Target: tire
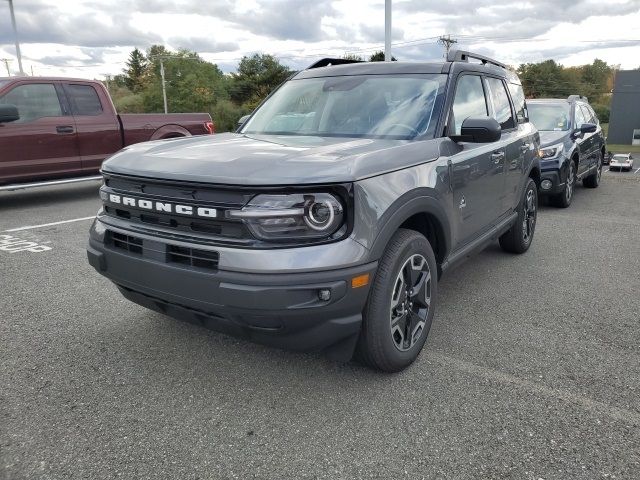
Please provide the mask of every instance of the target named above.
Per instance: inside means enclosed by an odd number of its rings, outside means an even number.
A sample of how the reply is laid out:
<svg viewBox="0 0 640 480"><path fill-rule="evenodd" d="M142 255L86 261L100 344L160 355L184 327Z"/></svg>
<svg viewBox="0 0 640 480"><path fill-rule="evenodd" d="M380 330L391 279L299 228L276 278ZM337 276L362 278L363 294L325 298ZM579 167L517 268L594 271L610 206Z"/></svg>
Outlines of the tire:
<svg viewBox="0 0 640 480"><path fill-rule="evenodd" d="M526 252L529 248L533 239L537 218L537 208L538 202L537 187L533 179L529 178L517 211L518 215L516 221L508 231L499 238L499 242L502 249L506 252L520 254Z"/></svg>
<svg viewBox="0 0 640 480"><path fill-rule="evenodd" d="M428 240L421 234L413 230L399 229L391 239L380 261L373 285L363 312L363 323L355 357L369 367L386 372L398 372L413 363L424 346L431 326L437 295L437 266L434 253ZM412 295L407 291L409 283L414 287L420 285Z"/></svg>
<svg viewBox="0 0 640 480"><path fill-rule="evenodd" d="M583 185L587 188L596 188L599 186L601 178L603 161L602 163L602 154L600 151L599 155L597 169L595 173L583 179Z"/></svg>
<svg viewBox="0 0 640 480"><path fill-rule="evenodd" d="M563 191L559 194L551 196L550 198L552 205L553 205L559 208L568 208L571 204L575 187L576 179L576 162L572 160L569 164L567 173L567 177Z"/></svg>

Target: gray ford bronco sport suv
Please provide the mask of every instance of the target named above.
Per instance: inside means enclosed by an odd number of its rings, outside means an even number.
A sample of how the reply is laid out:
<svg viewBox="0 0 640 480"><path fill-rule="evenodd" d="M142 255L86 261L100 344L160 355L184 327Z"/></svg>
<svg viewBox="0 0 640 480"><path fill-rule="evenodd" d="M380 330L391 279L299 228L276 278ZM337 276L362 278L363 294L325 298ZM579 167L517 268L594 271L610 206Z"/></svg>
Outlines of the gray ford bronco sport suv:
<svg viewBox="0 0 640 480"><path fill-rule="evenodd" d="M531 244L536 223L539 134L528 120L523 92L516 75L495 60L454 50L443 63L362 63L325 59L298 73L273 92L236 133L145 143L127 147L103 163L104 184L100 191L103 206L91 228L87 257L92 267L115 283L125 297L152 310L254 341L289 349L326 352L330 357L346 361L354 355L372 368L397 372L415 361L427 338L438 297L438 279L449 267L498 238L504 251L524 253Z"/></svg>

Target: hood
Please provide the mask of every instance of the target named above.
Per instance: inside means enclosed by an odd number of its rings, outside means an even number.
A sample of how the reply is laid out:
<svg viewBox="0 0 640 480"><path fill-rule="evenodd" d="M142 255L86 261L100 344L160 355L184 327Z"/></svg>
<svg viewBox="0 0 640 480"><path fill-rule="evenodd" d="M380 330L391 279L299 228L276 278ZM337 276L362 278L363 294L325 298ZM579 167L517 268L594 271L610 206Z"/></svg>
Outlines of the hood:
<svg viewBox="0 0 640 480"><path fill-rule="evenodd" d="M564 131L539 131L541 148L559 143L563 143L570 133L570 131L566 130Z"/></svg>
<svg viewBox="0 0 640 480"><path fill-rule="evenodd" d="M148 142L130 146L117 153L104 162L102 167L105 172L173 180L238 185L291 185L348 182L421 163L438 158L441 139L418 141L363 139L299 136L250 135L226 133Z"/></svg>

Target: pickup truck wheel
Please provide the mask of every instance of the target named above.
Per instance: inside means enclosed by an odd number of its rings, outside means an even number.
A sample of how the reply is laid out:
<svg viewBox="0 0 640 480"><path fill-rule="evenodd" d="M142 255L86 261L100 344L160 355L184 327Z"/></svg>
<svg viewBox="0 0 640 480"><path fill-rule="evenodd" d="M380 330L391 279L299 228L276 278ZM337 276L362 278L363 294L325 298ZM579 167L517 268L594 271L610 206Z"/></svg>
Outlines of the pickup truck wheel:
<svg viewBox="0 0 640 480"><path fill-rule="evenodd" d="M602 153L600 152L598 156L598 160L597 169L595 173L583 179L583 185L588 188L598 188L601 178L603 161L602 160Z"/></svg>
<svg viewBox="0 0 640 480"><path fill-rule="evenodd" d="M363 312L363 325L356 351L356 358L372 368L387 372L397 372L407 367L416 359L423 347L429 332L433 316L437 289L437 267L434 253L427 239L415 230L400 229L392 238L380 261L373 285Z"/></svg>
<svg viewBox="0 0 640 480"><path fill-rule="evenodd" d="M573 196L576 180L576 164L574 161L570 161L568 166L566 182L565 183L564 190L559 194L555 195L550 198L553 205L560 208L566 208L570 206Z"/></svg>
<svg viewBox="0 0 640 480"><path fill-rule="evenodd" d="M538 201L536 184L533 179L529 179L525 189L523 197L517 211L518 215L515 223L508 231L499 238L499 242L502 249L507 252L520 254L526 252L530 246L534 235L537 218L537 207Z"/></svg>

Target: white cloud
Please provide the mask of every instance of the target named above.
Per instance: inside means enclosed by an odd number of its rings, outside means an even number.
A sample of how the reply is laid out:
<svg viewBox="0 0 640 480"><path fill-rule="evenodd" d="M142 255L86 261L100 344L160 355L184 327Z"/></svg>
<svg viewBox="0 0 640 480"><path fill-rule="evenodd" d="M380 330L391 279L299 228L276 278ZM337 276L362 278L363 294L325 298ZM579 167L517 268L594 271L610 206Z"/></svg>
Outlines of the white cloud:
<svg viewBox="0 0 640 480"><path fill-rule="evenodd" d="M95 77L120 73L129 52L133 47L145 48L154 43L163 43L172 48L184 47L198 51L205 59L216 62L225 70L233 69L243 55L258 52L273 53L292 68L301 68L324 56L354 52L368 55L384 45L384 1L378 0L94 0L62 1L54 0L16 0L15 5L26 71L32 65L37 74ZM459 46L479 50L511 64L531 62L552 58L566 65L589 63L596 57L625 68L637 68L640 64L640 0L542 0L519 2L487 0L465 0L434 2L419 0L394 0L394 41L393 54L401 60L417 61L439 59L442 49L433 38L448 32L460 40ZM6 2L0 2L0 58L15 58L9 16L4 13Z"/></svg>

